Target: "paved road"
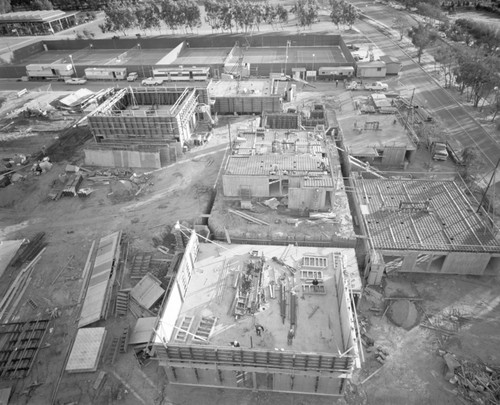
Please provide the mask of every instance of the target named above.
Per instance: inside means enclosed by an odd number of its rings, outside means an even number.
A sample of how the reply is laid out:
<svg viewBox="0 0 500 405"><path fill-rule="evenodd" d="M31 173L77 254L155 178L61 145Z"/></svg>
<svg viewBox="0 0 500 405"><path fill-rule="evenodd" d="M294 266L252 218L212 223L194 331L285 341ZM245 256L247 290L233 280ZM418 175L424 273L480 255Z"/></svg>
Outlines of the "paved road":
<svg viewBox="0 0 500 405"><path fill-rule="evenodd" d="M411 95L411 89L415 88L415 98L419 104L428 108L441 123L449 137L461 147L473 145L477 146L484 158L485 163L492 168L500 157L500 143L477 122L453 97L448 91L443 88L399 47L396 46L398 38L390 39L366 19L357 24L361 31L373 42L387 54L397 57L403 62L403 69L399 78L399 87L408 89ZM393 18L398 11L383 5L354 0L353 3L359 7L365 15L390 26Z"/></svg>

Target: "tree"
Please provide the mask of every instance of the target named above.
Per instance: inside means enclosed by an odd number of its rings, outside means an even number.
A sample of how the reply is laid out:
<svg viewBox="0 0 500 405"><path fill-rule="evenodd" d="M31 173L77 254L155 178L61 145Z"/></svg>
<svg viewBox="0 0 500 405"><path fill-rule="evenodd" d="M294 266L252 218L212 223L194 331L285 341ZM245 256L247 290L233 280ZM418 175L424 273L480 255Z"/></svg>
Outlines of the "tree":
<svg viewBox="0 0 500 405"><path fill-rule="evenodd" d="M199 28L201 25L201 14L200 9L197 4L194 0L186 0L185 5L185 9L184 13L185 17L185 23L186 27L190 29L192 33L194 28Z"/></svg>
<svg viewBox="0 0 500 405"><path fill-rule="evenodd" d="M475 177L479 171L481 164L481 158L479 150L474 146L467 146L462 150L461 157L461 162L462 164L459 169L460 174L466 184L470 187L474 182Z"/></svg>
<svg viewBox="0 0 500 405"><path fill-rule="evenodd" d="M434 58L440 65L440 69L443 73L444 79L445 80L444 87L446 88L451 86L452 82L453 74L453 70L457 62L458 54L459 51L447 45L442 45L437 48Z"/></svg>
<svg viewBox="0 0 500 405"><path fill-rule="evenodd" d="M53 6L50 0L33 0L30 4L30 8L33 10L53 10Z"/></svg>
<svg viewBox="0 0 500 405"><path fill-rule="evenodd" d="M330 15L331 21L338 27L336 28L340 30L340 24L344 22L344 18L342 2L341 0L330 0L330 11L331 9Z"/></svg>
<svg viewBox="0 0 500 405"><path fill-rule="evenodd" d="M440 8L431 4L421 2L423 3L418 3L416 7L417 8L417 12L423 16L424 16L428 24L434 20L446 21L448 19L447 18Z"/></svg>
<svg viewBox="0 0 500 405"><path fill-rule="evenodd" d="M359 15L358 11L357 10L353 5L346 2L343 2L343 17L344 23L348 25L350 30L352 27Z"/></svg>
<svg viewBox="0 0 500 405"><path fill-rule="evenodd" d="M417 49L418 62L421 63L421 57L423 53L424 49L425 49L435 41L436 35L429 27L419 23L417 27L412 27L409 31L409 35L411 39L413 44Z"/></svg>
<svg viewBox="0 0 500 405"><path fill-rule="evenodd" d="M12 9L11 5L10 0L0 0L0 14L2 14L10 12Z"/></svg>
<svg viewBox="0 0 500 405"><path fill-rule="evenodd" d="M299 27L309 27L317 20L319 13L319 6L315 0L297 0L293 7L292 12L297 16Z"/></svg>
<svg viewBox="0 0 500 405"><path fill-rule="evenodd" d="M281 4L276 7L276 12L278 20L283 29L283 25L287 23L289 18L288 15L288 10L285 8L284 8Z"/></svg>
<svg viewBox="0 0 500 405"><path fill-rule="evenodd" d="M491 123L492 121L493 123L495 119L500 110L500 87L496 86L494 89L494 97L492 105L494 113L492 117Z"/></svg>
<svg viewBox="0 0 500 405"><path fill-rule="evenodd" d="M404 15L403 14L399 14L398 16L393 19L393 23L392 26L399 32L400 36L400 40L402 40L404 35L408 30L410 27L410 22L408 18Z"/></svg>

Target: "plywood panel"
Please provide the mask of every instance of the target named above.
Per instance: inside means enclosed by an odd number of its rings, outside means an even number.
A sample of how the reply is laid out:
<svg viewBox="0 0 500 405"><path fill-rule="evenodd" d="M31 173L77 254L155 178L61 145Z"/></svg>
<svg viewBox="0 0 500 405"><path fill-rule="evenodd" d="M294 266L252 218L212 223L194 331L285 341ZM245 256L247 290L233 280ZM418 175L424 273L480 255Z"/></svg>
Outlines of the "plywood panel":
<svg viewBox="0 0 500 405"><path fill-rule="evenodd" d="M84 149L85 157L85 164L91 166L123 167L132 168L161 168L160 152L149 152L118 150L102 150Z"/></svg>
<svg viewBox="0 0 500 405"><path fill-rule="evenodd" d="M199 382L198 381L193 368L184 368L176 367L175 370L176 380L178 383L191 384L196 384Z"/></svg>
<svg viewBox="0 0 500 405"><path fill-rule="evenodd" d="M217 374L217 370L197 368L198 379L198 383L202 385L218 386L221 385L219 378Z"/></svg>
<svg viewBox="0 0 500 405"><path fill-rule="evenodd" d="M454 252L447 255L442 268L442 273L455 274L474 274L479 275L483 273L490 259L490 254L486 253L481 254L479 253L472 254L463 252Z"/></svg>
<svg viewBox="0 0 500 405"><path fill-rule="evenodd" d="M318 385L317 392L323 394L338 395L340 394L340 390L341 384L342 379L336 379L325 377L320 377L318 383Z"/></svg>

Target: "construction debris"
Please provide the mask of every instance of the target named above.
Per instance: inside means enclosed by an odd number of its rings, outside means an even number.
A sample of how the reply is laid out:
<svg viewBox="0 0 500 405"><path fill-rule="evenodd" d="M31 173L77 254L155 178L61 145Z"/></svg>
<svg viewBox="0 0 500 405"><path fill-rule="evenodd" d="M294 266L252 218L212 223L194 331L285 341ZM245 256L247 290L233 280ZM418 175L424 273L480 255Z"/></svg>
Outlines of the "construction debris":
<svg viewBox="0 0 500 405"><path fill-rule="evenodd" d="M481 363L458 358L454 354L442 351L442 356L445 362L445 378L452 384L456 386L457 394L472 404L496 404L500 403L500 367L491 366Z"/></svg>
<svg viewBox="0 0 500 405"><path fill-rule="evenodd" d="M245 219L250 222L260 225L270 226L270 224L266 222L242 212L230 209L227 211L244 219Z"/></svg>

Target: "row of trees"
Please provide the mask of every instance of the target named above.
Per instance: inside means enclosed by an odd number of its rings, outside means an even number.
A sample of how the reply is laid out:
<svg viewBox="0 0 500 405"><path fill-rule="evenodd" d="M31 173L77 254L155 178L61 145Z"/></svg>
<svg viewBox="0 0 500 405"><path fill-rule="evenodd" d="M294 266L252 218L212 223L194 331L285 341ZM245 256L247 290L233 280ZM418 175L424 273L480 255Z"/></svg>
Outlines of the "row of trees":
<svg viewBox="0 0 500 405"><path fill-rule="evenodd" d="M201 25L201 15L199 7L194 0L162 0L155 2L151 0L140 2L133 0L113 0L104 7L105 21L100 27L103 32L121 32L125 34L127 30L135 28L144 31L159 29L163 23L174 32L181 28L192 31ZM282 4L274 5L267 3L255 3L248 0L204 0L203 5L206 13L205 20L213 31L242 31L246 33L255 29L259 30L262 24L268 24L273 27L282 26L289 21L289 12ZM319 5L317 0L297 0L290 12L296 15L298 27L309 27L318 20L319 12ZM356 8L344 0L330 0L331 11L330 16L333 23L338 27L343 23L351 27L359 16Z"/></svg>
<svg viewBox="0 0 500 405"><path fill-rule="evenodd" d="M52 3L48 0L31 0L27 5L28 8L32 10L51 10L54 8ZM12 8L10 0L0 0L0 14L8 13L8 12L12 11Z"/></svg>
<svg viewBox="0 0 500 405"><path fill-rule="evenodd" d="M186 30L192 30L201 25L201 16L199 8L194 0L162 0L159 2L148 1L140 3L136 3L130 0L122 1L113 0L104 8L105 16L105 20L100 26L102 32L121 32L125 35L127 30L134 29L138 29L144 32L148 30L160 30L162 22L166 24L168 28L174 31L182 27Z"/></svg>
<svg viewBox="0 0 500 405"><path fill-rule="evenodd" d="M276 6L268 4L255 3L241 0L233 1L205 0L204 5L206 16L205 20L214 31L227 31L240 30L247 32L255 28L259 30L261 23L269 24L274 27L278 24L282 26L288 21L288 11L281 5Z"/></svg>

